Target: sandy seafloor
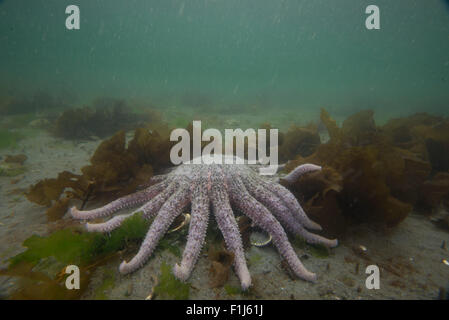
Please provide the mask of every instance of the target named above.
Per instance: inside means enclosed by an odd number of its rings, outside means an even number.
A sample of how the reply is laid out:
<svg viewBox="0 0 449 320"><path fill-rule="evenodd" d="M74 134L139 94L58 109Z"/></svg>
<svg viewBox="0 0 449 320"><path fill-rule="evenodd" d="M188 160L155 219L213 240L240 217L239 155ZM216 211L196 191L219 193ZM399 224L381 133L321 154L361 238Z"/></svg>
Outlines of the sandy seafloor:
<svg viewBox="0 0 449 320"><path fill-rule="evenodd" d="M305 266L318 275L318 281L314 283L291 279L288 274L281 266L281 259L275 248L271 246L261 248L253 247L246 251L247 260L254 256L262 257L257 262L248 266L252 277L253 287L251 296L228 295L223 288L209 288L209 273L210 263L203 251L190 279L190 299L381 299L437 299L441 287L449 288L449 267L442 263L442 259L449 259L449 250L442 248L443 241L449 244L449 233L437 228L429 218L417 213L412 213L396 228L388 232L374 230L369 226L360 226L349 232L345 239L340 239L340 244L325 258L314 257L305 249L294 248ZM28 158L25 164L28 170L15 185L10 183L14 178L0 177L0 268L6 267L9 258L25 250L22 246L22 242L33 234L48 235L49 227L45 213L46 209L30 202L23 196L9 193L15 189L28 187L41 179L56 177L57 173L66 170L78 173L81 167L88 164L90 158L100 141L74 142L55 138L43 131L36 131L35 135L19 142L19 147L13 150L0 150L0 157L9 154L26 154ZM121 276L118 271L120 260L114 259L96 270L82 299L93 299L98 297L105 274L114 274L115 284L100 292L101 297L111 299L144 299L150 294L155 281L159 275L161 263L165 260L170 266L181 259L166 250L153 255L143 268L128 276ZM366 275L365 269L368 264L376 264L381 267L380 290L368 290L365 286ZM7 298L16 285L15 279L2 276L0 280L0 298ZM235 288L239 286L238 280L233 271L227 283ZM356 249L361 245L367 248L366 256L360 255ZM96 206L91 203L89 207Z"/></svg>

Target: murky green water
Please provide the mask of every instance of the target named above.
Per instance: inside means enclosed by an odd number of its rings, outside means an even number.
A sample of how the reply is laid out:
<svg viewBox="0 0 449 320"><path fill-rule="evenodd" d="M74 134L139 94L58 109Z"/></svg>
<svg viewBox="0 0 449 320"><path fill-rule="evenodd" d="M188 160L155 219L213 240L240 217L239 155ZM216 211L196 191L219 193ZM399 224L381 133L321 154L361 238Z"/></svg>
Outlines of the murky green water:
<svg viewBox="0 0 449 320"><path fill-rule="evenodd" d="M284 1L254 0L206 1L82 0L77 2L81 13L81 29L69 31L65 27L65 8L71 1L50 0L46 1L5 0L0 3L0 47L1 91L14 94L44 90L72 101L87 102L98 96L115 96L140 99L150 98L156 104L189 104L188 96L225 110L230 103L246 108L255 103L279 111L284 109L309 110L324 106L335 113L347 114L355 110L370 108L389 115L425 110L445 113L449 99L449 9L442 1L430 0L375 1L381 11L381 29L368 31L365 27L365 9L370 1L346 0L333 3L324 0L310 1Z"/></svg>

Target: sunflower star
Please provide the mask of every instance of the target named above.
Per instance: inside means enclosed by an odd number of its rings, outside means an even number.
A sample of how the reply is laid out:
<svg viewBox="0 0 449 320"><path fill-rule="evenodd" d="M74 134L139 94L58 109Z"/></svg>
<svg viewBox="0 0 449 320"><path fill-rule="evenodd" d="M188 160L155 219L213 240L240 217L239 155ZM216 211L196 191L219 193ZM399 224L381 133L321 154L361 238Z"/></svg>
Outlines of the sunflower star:
<svg viewBox="0 0 449 320"><path fill-rule="evenodd" d="M155 217L138 252L129 262L123 261L119 269L122 274L128 274L142 267L174 220L191 203L191 220L188 233L188 237L181 263L174 266L173 273L180 280L187 281L196 263L205 240L210 210L214 213L216 221L225 241L228 250L234 253L234 268L243 289L247 289L251 284L251 279L246 262L240 232L233 212L233 208L248 216L254 224L271 235L273 243L296 275L304 280L315 281L317 276L305 268L297 256L289 241L282 225L289 231L304 238L306 242L320 244L330 247L335 247L337 242L309 232L305 229L321 230L320 226L309 219L294 196L284 187L276 182L260 175L251 167L245 164L198 164L186 163L180 165L168 174L153 177L154 185L135 193L118 199L100 208L82 212L73 207L69 210L73 218L87 220L107 217L122 209L136 207L143 204L140 208L128 214L118 215L103 223L86 223L87 231L109 232L120 226L125 219L138 212L143 212L144 217L148 219ZM318 166L307 164L298 167L285 177L285 181L292 181L304 173L322 169Z"/></svg>

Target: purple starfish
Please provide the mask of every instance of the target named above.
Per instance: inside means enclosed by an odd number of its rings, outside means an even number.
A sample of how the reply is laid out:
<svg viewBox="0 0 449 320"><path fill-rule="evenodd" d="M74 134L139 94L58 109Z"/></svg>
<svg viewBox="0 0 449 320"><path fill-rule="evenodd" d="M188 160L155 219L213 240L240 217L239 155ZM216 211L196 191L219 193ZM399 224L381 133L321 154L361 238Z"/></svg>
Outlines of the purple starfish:
<svg viewBox="0 0 449 320"><path fill-rule="evenodd" d="M204 243L210 210L214 213L217 224L222 233L228 250L234 253L234 268L244 290L252 284L246 262L240 232L233 212L233 208L248 216L256 225L271 235L273 243L297 276L308 281L316 281L316 275L305 268L293 249L282 226L294 234L303 237L308 243L321 244L328 247L335 247L338 242L309 232L305 229L321 230L320 226L309 219L294 196L283 186L260 175L250 166L242 164L195 164L187 163L179 166L166 175L153 177L155 184L143 190L116 200L100 208L82 212L73 207L70 211L72 216L76 219L88 220L107 217L122 209L136 207L143 204L140 208L129 214L118 215L103 223L86 224L87 231L110 232L121 225L125 219L139 212L143 212L144 217L148 219L156 216L138 252L130 262L123 261L119 268L122 274L127 274L142 267L174 220L179 215L191 204L191 219L187 242L180 265L176 264L173 270L175 276L183 282L188 279L196 263ZM298 167L286 177L286 181L293 181L306 172L321 170L319 166L307 164Z"/></svg>

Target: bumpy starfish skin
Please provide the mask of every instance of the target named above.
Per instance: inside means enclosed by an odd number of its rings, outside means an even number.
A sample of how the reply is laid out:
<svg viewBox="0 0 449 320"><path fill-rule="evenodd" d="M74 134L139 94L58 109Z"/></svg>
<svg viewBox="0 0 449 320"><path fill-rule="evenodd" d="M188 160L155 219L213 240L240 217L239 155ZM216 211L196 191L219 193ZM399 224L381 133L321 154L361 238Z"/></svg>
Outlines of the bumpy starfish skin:
<svg viewBox="0 0 449 320"><path fill-rule="evenodd" d="M124 261L120 266L120 273L126 274L134 271L143 266L176 217L191 205L191 220L186 244L181 263L174 266L173 273L179 279L183 281L188 279L197 261L203 245L211 210L224 239L228 250L234 253L234 268L244 290L251 286L251 278L246 263L241 236L233 211L233 208L250 218L253 223L271 235L275 246L297 276L308 281L316 281L316 275L306 269L298 258L287 237L284 228L291 232L304 238L307 242L332 247L337 246L337 240L330 240L310 232L305 229L321 230L320 226L308 218L294 196L285 188L276 182L261 176L252 168L243 164L196 164L186 163L177 167L167 175L154 177L155 184L143 190L116 200L100 208L82 212L73 207L70 211L73 218L87 220L110 216L122 209L144 205L130 214L118 215L103 223L86 224L87 231L110 232L120 226L125 219L138 212L143 212L145 218L149 219L155 217L137 254L128 262ZM322 169L318 166L307 164L298 167L285 177L285 182L294 181L304 173Z"/></svg>

